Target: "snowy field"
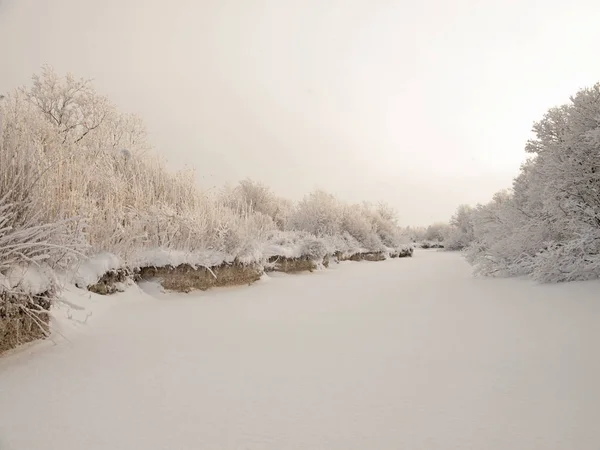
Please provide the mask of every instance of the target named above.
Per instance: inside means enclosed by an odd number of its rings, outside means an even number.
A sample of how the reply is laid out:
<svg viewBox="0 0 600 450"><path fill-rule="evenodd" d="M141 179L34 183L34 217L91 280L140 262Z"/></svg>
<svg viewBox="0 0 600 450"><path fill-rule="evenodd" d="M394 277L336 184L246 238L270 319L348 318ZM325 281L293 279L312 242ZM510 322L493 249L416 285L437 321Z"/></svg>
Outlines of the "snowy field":
<svg viewBox="0 0 600 450"><path fill-rule="evenodd" d="M378 449L595 450L600 448L600 285L596 282L551 286L520 280L472 279L469 267L455 254L420 250L413 257L377 263L343 263L326 271L298 276L276 275L247 287L184 295L159 293L153 284L110 298L93 297L92 301L105 303L104 312L97 307L85 326L60 325L65 338L56 335L57 344L40 343L0 359L0 450L81 450L288 449L325 450Z"/></svg>

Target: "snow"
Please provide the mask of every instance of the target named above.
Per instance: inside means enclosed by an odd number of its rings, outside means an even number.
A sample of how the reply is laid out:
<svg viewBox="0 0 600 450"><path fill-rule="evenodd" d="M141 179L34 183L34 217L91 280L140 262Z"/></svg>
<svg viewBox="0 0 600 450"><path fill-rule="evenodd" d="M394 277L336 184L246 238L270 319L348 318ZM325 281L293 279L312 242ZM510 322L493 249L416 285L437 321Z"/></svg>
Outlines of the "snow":
<svg viewBox="0 0 600 450"><path fill-rule="evenodd" d="M120 259L114 254L103 252L79 263L74 275L73 280L75 285L82 288L86 288L90 285L97 283L105 273L111 270L118 269L121 265Z"/></svg>
<svg viewBox="0 0 600 450"><path fill-rule="evenodd" d="M133 258L133 267L160 267L171 266L176 267L183 264L188 264L193 267L212 267L220 265L225 262L229 263L233 262L234 257L226 254L222 252L210 250L193 252L187 252L178 250L160 249L156 249L142 252Z"/></svg>
<svg viewBox="0 0 600 450"><path fill-rule="evenodd" d="M267 259L274 256L278 256L288 258L299 258L303 255L301 251L302 247L301 243L297 243L289 245L281 245L273 243L268 242L264 244L263 254Z"/></svg>
<svg viewBox="0 0 600 450"><path fill-rule="evenodd" d="M600 407L600 363L596 344L600 342L598 282L540 285L524 279L472 279L468 265L455 253L417 250L414 257L367 263L344 262L328 270L305 275L276 275L250 287L223 289L194 294L165 294L152 283L106 299L75 289L66 298L95 312L86 323L59 320L63 337L55 335L56 345L45 342L0 359L0 449L9 450L247 449L385 449L594 450L598 448Z"/></svg>
<svg viewBox="0 0 600 450"><path fill-rule="evenodd" d="M325 240L313 236L306 232L288 231L274 231L263 245L262 253L265 259L275 256L289 258L299 258L305 256L313 257L316 259L322 259L328 251ZM329 251L334 252L333 247Z"/></svg>
<svg viewBox="0 0 600 450"><path fill-rule="evenodd" d="M21 292L33 295L39 295L53 288L55 278L53 271L46 267L33 265L25 266L22 265L13 267L7 271L6 275L0 274L0 291L4 290L16 292Z"/></svg>

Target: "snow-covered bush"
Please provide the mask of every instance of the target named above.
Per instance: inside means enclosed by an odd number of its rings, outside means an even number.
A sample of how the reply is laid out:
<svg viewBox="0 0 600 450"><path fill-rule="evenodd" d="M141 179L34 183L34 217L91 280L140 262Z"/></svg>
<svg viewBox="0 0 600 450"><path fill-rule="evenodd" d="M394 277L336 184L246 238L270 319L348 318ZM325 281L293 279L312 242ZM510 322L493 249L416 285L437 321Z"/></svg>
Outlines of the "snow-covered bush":
<svg viewBox="0 0 600 450"><path fill-rule="evenodd" d="M82 230L83 222L74 216L63 218L52 217L48 214L49 204L44 187L44 183L47 173L55 168L50 165L44 164L42 156L43 149L32 137L32 131L24 126L17 129L8 125L10 121L6 120L8 109L4 103L0 109L0 117L3 117L3 127L0 131L0 276L5 282L0 284L0 290L28 290L26 279L33 273L48 273L47 268L63 268L69 266L86 247ZM16 279L15 275L20 271L24 273L23 280Z"/></svg>
<svg viewBox="0 0 600 450"><path fill-rule="evenodd" d="M337 199L332 195L321 190L317 190L304 197L296 206L289 216L288 220L287 229L292 230L304 231L312 234L318 237L329 235L336 235L340 233L342 219L341 206Z"/></svg>
<svg viewBox="0 0 600 450"><path fill-rule="evenodd" d="M34 76L33 86L10 93L4 104L5 140L36 149L35 159L28 156L37 174L43 172L36 182L39 190L32 193L43 206L37 209L37 220L44 222L65 220L75 217L85 218L85 232L90 256L104 251L116 254L124 264L131 262L139 252L159 248L192 252L212 250L247 260L257 257L264 230L274 227L271 218L242 206L232 209L216 198L204 195L196 188L193 172L170 173L160 158L147 150L146 133L141 121L134 116L120 114L108 100L96 94L88 80L76 80L71 74L62 78L46 67L40 76Z"/></svg>
<svg viewBox="0 0 600 450"><path fill-rule="evenodd" d="M340 235L328 236L324 237L323 239L328 249L328 253L333 254L337 254L343 258L346 258L358 253L363 253L369 250L363 246L364 245L346 231L343 231Z"/></svg>
<svg viewBox="0 0 600 450"><path fill-rule="evenodd" d="M368 204L356 205L345 204L329 194L322 191L315 191L303 199L289 216L288 229L304 231L325 239L333 253L338 252L345 253L351 251L356 253L363 252L384 252L399 248L408 242L408 238L398 226L395 212L388 206L384 204L374 207Z"/></svg>
<svg viewBox="0 0 600 450"><path fill-rule="evenodd" d="M375 232L382 243L387 249L397 249L402 247L410 241L404 232L399 227L397 221L397 213L390 206L384 203L380 203L375 209L367 205L367 213L369 216Z"/></svg>
<svg viewBox="0 0 600 450"><path fill-rule="evenodd" d="M532 270L532 259L543 245L544 239L542 235L538 235L538 231L529 225L515 206L513 193L507 191L503 191L494 195L493 201L486 205L479 205L473 212L473 221L474 239L471 245L464 251L468 261L474 264L476 273L484 275L505 276L514 276L530 274Z"/></svg>
<svg viewBox="0 0 600 450"><path fill-rule="evenodd" d="M371 251L384 252L401 244L403 240L392 210L387 206L347 205L324 191L315 191L296 204L276 196L269 188L258 182L246 180L218 194L203 193L196 186L194 173L189 171L170 172L161 158L149 150L144 125L136 116L120 113L108 99L96 93L89 80L58 76L51 68L45 67L40 75L33 76L33 84L10 93L1 105L3 151L0 157L0 173L25 173L16 177L2 176L0 190L3 194L2 219L11 229L36 229L27 241L33 249L32 239L48 244L43 256L48 264L59 264L66 267L73 263L73 250L79 257L112 254L120 264L132 266L155 263L172 264L181 261L232 262L250 263L261 261L277 246L280 251L318 258L338 252L344 254ZM21 172L13 169L19 163ZM11 259L9 265L20 263Z"/></svg>
<svg viewBox="0 0 600 450"><path fill-rule="evenodd" d="M271 218L280 230L284 229L293 205L291 201L277 196L272 192L270 188L263 184L250 179L246 179L239 182L239 184L233 188L225 188L221 196L223 203L233 209L237 209L241 208L247 211L251 211L263 214Z"/></svg>
<svg viewBox="0 0 600 450"><path fill-rule="evenodd" d="M383 251L385 247L382 242L376 231L374 219L366 207L359 205L347 205L342 210L342 215L341 230L354 238L359 244L362 251Z"/></svg>

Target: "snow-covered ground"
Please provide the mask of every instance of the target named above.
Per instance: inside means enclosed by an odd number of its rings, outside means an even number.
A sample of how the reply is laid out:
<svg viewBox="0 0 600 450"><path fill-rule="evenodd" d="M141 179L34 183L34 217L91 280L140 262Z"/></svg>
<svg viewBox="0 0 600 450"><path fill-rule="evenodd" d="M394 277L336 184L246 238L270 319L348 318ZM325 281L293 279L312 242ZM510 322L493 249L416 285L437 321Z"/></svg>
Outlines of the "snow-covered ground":
<svg viewBox="0 0 600 450"><path fill-rule="evenodd" d="M304 275L275 275L252 286L186 295L160 294L152 284L111 298L90 297L95 311L86 324L75 327L59 322L65 338L56 335L57 344L41 343L0 359L0 450L308 449L377 449L596 450L600 444L600 302L598 282L548 286L521 280L472 279L469 267L455 254L420 250L414 257L375 263L343 263L325 271ZM88 294L71 293L68 298L87 301Z"/></svg>

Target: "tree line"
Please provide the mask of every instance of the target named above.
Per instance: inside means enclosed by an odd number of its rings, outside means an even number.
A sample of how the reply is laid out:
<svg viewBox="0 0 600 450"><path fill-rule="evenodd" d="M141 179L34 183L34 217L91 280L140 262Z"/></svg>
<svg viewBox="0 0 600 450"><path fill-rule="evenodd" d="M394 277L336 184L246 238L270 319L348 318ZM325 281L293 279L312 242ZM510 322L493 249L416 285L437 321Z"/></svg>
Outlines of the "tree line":
<svg viewBox="0 0 600 450"><path fill-rule="evenodd" d="M472 207L461 205L451 221L445 242L447 248L463 250L467 259L479 274L497 276L517 276L528 275L541 282L557 282L600 278L600 83L575 93L566 104L551 108L533 127L534 137L524 145L528 157L513 182L512 187L495 194L489 203Z"/></svg>

